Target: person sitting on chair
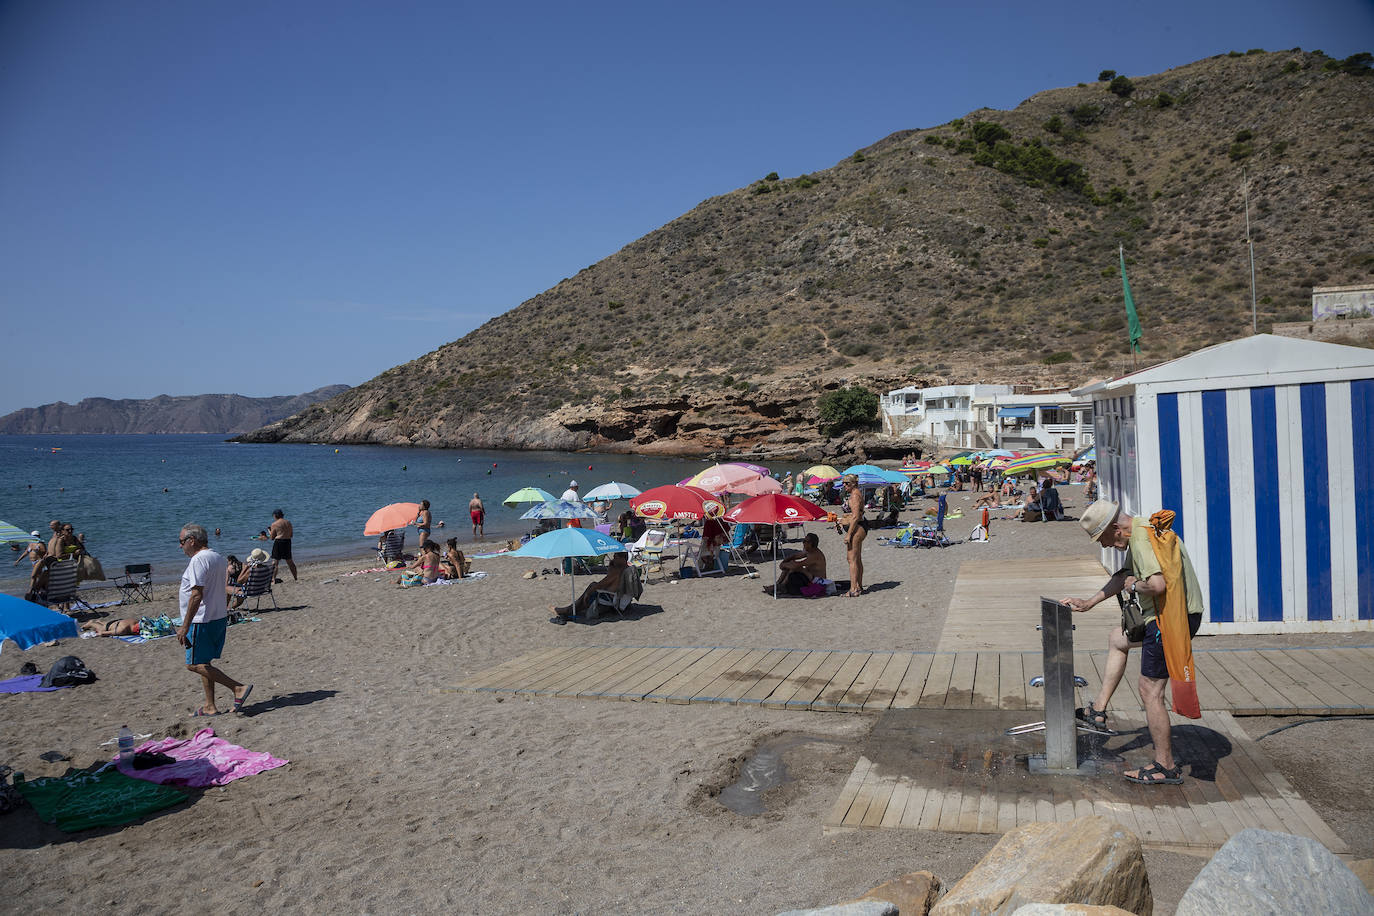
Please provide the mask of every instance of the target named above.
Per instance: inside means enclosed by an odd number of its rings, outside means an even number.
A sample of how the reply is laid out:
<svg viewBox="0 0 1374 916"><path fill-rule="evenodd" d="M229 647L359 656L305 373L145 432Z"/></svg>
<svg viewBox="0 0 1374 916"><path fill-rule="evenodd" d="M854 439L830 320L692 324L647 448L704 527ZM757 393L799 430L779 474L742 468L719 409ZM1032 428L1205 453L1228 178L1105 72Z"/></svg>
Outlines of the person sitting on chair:
<svg viewBox="0 0 1374 916"><path fill-rule="evenodd" d="M1040 497L1042 516L1041 521L1054 521L1064 518L1062 502L1054 485L1054 478L1046 477L1043 482Z"/></svg>
<svg viewBox="0 0 1374 916"><path fill-rule="evenodd" d="M251 576L252 570L269 562L270 558L267 552L260 548L256 548L249 553L248 563L241 563L231 555L227 558L229 567L226 585L226 597L234 600L229 610L237 610L245 601L245 586ZM235 564L239 564L236 572Z"/></svg>
<svg viewBox="0 0 1374 916"><path fill-rule="evenodd" d="M598 591L616 591L619 587L621 579L628 565L628 553L620 552L613 555L606 575L603 579L588 586L581 595L572 605L559 607L550 606L549 610L555 615L549 621L561 625L567 623L568 619L586 612L593 602Z"/></svg>
<svg viewBox="0 0 1374 916"><path fill-rule="evenodd" d="M819 547L819 537L812 531L803 537L803 553L781 561L779 565L780 575L774 587L779 594L800 595L802 589L816 579L826 579L826 557Z"/></svg>
<svg viewBox="0 0 1374 916"><path fill-rule="evenodd" d="M1041 520L1041 505L1038 498L1038 491L1033 483L1028 486L1022 506L1016 517L1025 522L1034 522Z"/></svg>

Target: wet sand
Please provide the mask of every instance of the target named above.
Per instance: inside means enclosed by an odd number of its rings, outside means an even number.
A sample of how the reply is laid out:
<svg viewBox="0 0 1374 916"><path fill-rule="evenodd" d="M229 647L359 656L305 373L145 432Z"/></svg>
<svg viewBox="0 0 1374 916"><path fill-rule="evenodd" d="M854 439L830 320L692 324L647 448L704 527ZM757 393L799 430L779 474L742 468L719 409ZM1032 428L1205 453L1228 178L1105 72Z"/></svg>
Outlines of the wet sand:
<svg viewBox="0 0 1374 916"><path fill-rule="evenodd" d="M44 671L59 656L76 653L101 677L97 684L51 693L0 697L0 759L35 778L109 757L100 745L126 723L138 733L189 736L205 724L235 743L291 760L284 768L239 781L131 826L66 835L40 822L29 807L0 818L0 883L23 910L70 912L96 907L151 913L180 911L190 903L232 911L261 908L354 912L771 912L840 901L905 872L927 868L951 884L992 846L994 837L878 830L823 838L820 826L876 720L874 716L462 693L446 687L534 648L564 646L722 646L934 650L960 563L1087 554L1089 546L1077 525L994 522L991 543L928 551L879 548L873 531L865 554L870 594L857 599L773 600L762 592L770 573L648 585L639 619L553 626L546 606L569 600L566 576L521 577L557 563L498 557L474 562L487 576L441 587L399 590L392 574L342 575L373 562L316 564L276 588L280 609L230 629L222 668L256 687L245 714L192 720L201 690L173 639L135 646L108 639L73 640L21 653L11 643L0 659L0 679L32 660ZM1369 795L1346 785L1333 754L1304 767L1303 747L1323 725L1285 731L1264 743L1279 765L1361 857L1374 854ZM788 778L763 797L763 813L746 817L728 809L716 798L758 744L777 748ZM1158 913L1168 913L1205 860L1152 850L1146 854ZM847 576L840 539L831 526L815 525L835 578ZM1371 730L1364 722L1340 730L1368 758ZM175 601L165 596L132 612L175 614ZM972 528L972 510L948 526L957 539ZM1065 489L1071 514L1081 509L1081 487ZM49 749L71 755L71 764L40 760ZM971 504L968 494L953 494L952 507ZM1273 638L1247 637L1252 645L1282 644Z"/></svg>

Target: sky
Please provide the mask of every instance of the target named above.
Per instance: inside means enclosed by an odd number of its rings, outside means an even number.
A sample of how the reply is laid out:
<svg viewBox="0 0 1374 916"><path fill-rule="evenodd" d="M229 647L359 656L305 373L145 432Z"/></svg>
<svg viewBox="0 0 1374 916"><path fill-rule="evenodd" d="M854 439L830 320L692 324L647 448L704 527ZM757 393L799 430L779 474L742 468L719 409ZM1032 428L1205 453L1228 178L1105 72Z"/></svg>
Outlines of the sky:
<svg viewBox="0 0 1374 916"><path fill-rule="evenodd" d="M357 384L459 337L713 197L777 172L785 177L823 169L898 130L935 126L980 107L1010 109L1038 91L1094 80L1102 69L1143 76L1231 50L1321 49L1335 58L1374 49L1372 0L1157 0L1147 3L754 0L623 3L301 0L0 0L0 305L8 383L0 392L0 414L53 401L210 393L288 396L333 383Z"/></svg>

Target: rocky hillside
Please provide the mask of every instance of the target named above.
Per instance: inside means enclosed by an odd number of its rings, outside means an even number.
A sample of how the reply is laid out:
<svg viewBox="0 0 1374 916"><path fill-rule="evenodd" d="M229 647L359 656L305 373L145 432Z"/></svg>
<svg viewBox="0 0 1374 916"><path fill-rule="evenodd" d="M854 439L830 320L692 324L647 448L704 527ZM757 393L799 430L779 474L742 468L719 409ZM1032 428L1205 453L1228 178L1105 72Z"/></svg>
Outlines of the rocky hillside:
<svg viewBox="0 0 1374 916"><path fill-rule="evenodd" d="M527 448L807 454L817 442L815 399L824 389L859 381L879 391L899 384L952 382L1077 383L1119 371L1127 364L1118 246L1123 246L1144 332L1144 360L1152 363L1251 332L1250 273L1242 181L1247 175L1261 328L1309 316L1311 286L1367 282L1374 274L1374 77L1368 53L1341 61L1299 50L1225 54L1155 75L1104 78L1039 93L1011 111L978 110L945 125L897 132L822 171L796 176L771 175L711 200L450 344L248 437L255 439Z"/></svg>
<svg viewBox="0 0 1374 916"><path fill-rule="evenodd" d="M348 391L347 385L331 385L301 395L253 398L229 394L213 394L175 397L163 395L149 399L125 399L87 398L74 405L60 402L19 410L0 418L0 434L85 434L104 433L127 434L221 433L228 434L242 433L280 420Z"/></svg>

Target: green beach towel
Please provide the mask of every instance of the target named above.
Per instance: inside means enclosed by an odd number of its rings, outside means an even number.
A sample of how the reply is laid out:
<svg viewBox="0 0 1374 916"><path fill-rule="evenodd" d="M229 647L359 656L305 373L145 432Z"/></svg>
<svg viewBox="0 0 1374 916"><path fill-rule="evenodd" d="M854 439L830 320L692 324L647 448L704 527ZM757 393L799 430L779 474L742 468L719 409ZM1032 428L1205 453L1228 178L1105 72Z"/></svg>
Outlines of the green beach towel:
<svg viewBox="0 0 1374 916"><path fill-rule="evenodd" d="M77 771L61 777L44 777L29 781L16 777L15 786L35 809L42 820L54 824L63 831L72 832L96 827L125 824L186 800L188 794L180 789L128 777L111 767L103 772Z"/></svg>

